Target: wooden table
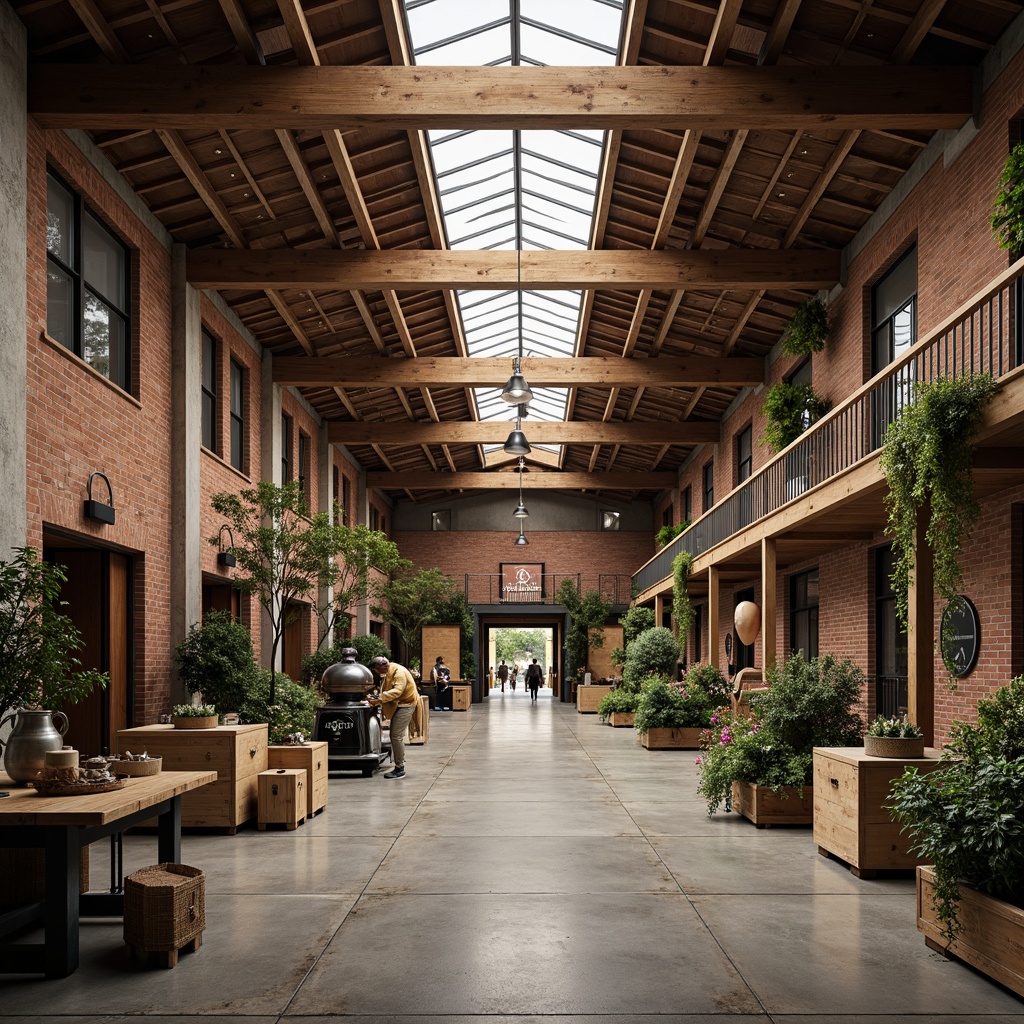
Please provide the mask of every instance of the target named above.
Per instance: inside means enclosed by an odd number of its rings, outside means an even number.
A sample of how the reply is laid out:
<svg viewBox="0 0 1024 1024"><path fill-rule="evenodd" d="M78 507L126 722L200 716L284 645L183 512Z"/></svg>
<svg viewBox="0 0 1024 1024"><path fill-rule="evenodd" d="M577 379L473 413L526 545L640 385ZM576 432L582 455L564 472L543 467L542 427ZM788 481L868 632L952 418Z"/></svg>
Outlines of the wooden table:
<svg viewBox="0 0 1024 1024"><path fill-rule="evenodd" d="M123 916L124 893L80 893L80 848L158 816L157 853L159 863L181 861L181 795L216 780L215 771L167 772L127 780L125 788L107 793L60 797L39 795L34 788L21 788L0 773L0 790L10 795L0 799L0 846L42 848L45 852L46 899L0 915L0 940L42 924L45 932L44 943L8 943L0 945L0 973L41 973L53 978L69 976L79 965L79 916Z"/></svg>

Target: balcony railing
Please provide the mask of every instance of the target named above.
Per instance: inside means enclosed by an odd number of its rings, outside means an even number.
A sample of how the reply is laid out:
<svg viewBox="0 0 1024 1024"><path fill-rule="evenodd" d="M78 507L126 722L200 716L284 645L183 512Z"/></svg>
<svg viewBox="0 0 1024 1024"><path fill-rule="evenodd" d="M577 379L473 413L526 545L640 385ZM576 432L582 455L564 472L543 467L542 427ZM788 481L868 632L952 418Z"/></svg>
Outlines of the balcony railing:
<svg viewBox="0 0 1024 1024"><path fill-rule="evenodd" d="M582 595L595 590L605 602L614 606L627 605L632 597L632 578L625 574L605 574L591 575L556 573L543 573L541 579L540 591L510 592L503 590L503 578L501 574L465 574L465 592L467 603L471 605L523 605L552 604L556 602L557 592L564 580L570 580L578 594Z"/></svg>
<svg viewBox="0 0 1024 1024"><path fill-rule="evenodd" d="M987 373L999 378L1022 363L1022 325L1024 321L1024 260L1019 260L992 284L819 421L639 569L633 578L635 592L642 593L671 577L671 562L680 550L699 556L752 524L786 506L811 489L829 481L871 455L880 447L887 426L911 400L915 383Z"/></svg>

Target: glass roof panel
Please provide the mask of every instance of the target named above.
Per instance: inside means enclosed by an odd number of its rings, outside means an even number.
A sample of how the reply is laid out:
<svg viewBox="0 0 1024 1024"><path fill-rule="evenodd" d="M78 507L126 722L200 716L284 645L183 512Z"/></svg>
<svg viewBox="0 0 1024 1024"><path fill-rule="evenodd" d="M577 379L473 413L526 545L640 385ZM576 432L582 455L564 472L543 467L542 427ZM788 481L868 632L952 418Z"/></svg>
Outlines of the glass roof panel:
<svg viewBox="0 0 1024 1024"><path fill-rule="evenodd" d="M467 131L441 130L427 132L448 244L453 249L585 250L590 237L597 179L605 137L600 131ZM625 0L416 0L403 0L415 63L422 65L508 65L607 66L616 63ZM573 355L581 298L581 291L529 291L460 291L456 294L470 355L514 357L520 350L528 358ZM569 396L566 389L536 387L526 420L564 420ZM515 421L515 407L503 401L497 388L475 390L480 419Z"/></svg>

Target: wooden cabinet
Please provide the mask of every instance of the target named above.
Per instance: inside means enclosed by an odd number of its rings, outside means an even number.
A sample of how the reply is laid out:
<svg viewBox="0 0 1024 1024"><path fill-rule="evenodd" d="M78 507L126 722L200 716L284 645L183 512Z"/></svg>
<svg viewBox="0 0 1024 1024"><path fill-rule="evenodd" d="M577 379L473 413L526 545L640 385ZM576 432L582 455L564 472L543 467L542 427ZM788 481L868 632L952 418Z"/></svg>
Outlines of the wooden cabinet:
<svg viewBox="0 0 1024 1024"><path fill-rule="evenodd" d="M576 691L576 710L580 713L596 713L600 702L606 695L612 692L612 686L600 684L579 685Z"/></svg>
<svg viewBox="0 0 1024 1024"><path fill-rule="evenodd" d="M467 685L452 685L452 711L469 711L472 700L472 687Z"/></svg>
<svg viewBox="0 0 1024 1024"><path fill-rule="evenodd" d="M241 825L258 814L258 774L268 768L268 724L254 724L195 730L177 730L171 725L156 725L118 730L119 751L148 752L150 756L163 756L163 769L168 771L215 770L218 776L217 781L183 795L181 802L183 827L223 828L233 835Z"/></svg>
<svg viewBox="0 0 1024 1024"><path fill-rule="evenodd" d="M306 799L306 815L312 817L326 806L328 795L328 744L323 741L313 741L300 744L272 745L268 747L268 769L289 768L302 768L307 772L305 789Z"/></svg>
<svg viewBox="0 0 1024 1024"><path fill-rule="evenodd" d="M813 837L822 855L831 854L849 864L852 872L859 877L871 877L879 870L911 870L923 861L908 852L910 841L885 808L893 780L901 776L908 765L928 772L938 765L940 751L929 747L921 759L876 758L868 755L858 746L814 749L813 816Z"/></svg>

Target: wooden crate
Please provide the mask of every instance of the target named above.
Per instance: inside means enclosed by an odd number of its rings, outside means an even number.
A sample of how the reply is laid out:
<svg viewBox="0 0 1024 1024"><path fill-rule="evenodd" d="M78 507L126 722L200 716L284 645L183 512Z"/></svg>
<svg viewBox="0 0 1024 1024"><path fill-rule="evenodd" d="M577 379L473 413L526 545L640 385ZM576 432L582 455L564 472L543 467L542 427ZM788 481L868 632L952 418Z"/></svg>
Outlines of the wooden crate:
<svg viewBox="0 0 1024 1024"><path fill-rule="evenodd" d="M652 728L640 734L639 739L644 748L655 750L666 750L670 749L689 750L699 749L702 730L698 728Z"/></svg>
<svg viewBox="0 0 1024 1024"><path fill-rule="evenodd" d="M258 830L265 830L267 824L283 824L287 830L293 830L305 821L307 801L306 794L306 770L302 768L276 768L261 772L258 777Z"/></svg>
<svg viewBox="0 0 1024 1024"><path fill-rule="evenodd" d="M832 855L848 864L857 877L870 877L879 871L902 870L910 871L923 861L909 853L910 841L885 808L893 780L901 776L907 766L917 767L919 771L929 771L938 766L940 752L929 747L924 757L905 760L871 757L859 746L814 749L813 817L814 839L821 855Z"/></svg>
<svg viewBox="0 0 1024 1024"><path fill-rule="evenodd" d="M593 684L586 686L578 686L576 694L576 709L578 713L596 713L601 700L612 691L612 687L608 685Z"/></svg>
<svg viewBox="0 0 1024 1024"><path fill-rule="evenodd" d="M272 745L268 747L268 768L300 768L306 771L305 787L307 816L311 817L320 812L326 806L328 797L328 744L324 741L312 741L301 744Z"/></svg>
<svg viewBox="0 0 1024 1024"><path fill-rule="evenodd" d="M453 685L451 686L452 692L452 711L469 711L472 701L472 687L464 685Z"/></svg>
<svg viewBox="0 0 1024 1024"><path fill-rule="evenodd" d="M268 767L268 727L265 723L198 730L176 730L170 725L154 725L117 731L120 750L147 751L152 756L162 756L164 771L215 770L219 775L217 781L184 795L181 801L183 827L221 828L233 835L242 824L258 815L258 774Z"/></svg>
<svg viewBox="0 0 1024 1024"><path fill-rule="evenodd" d="M734 782L732 786L732 809L747 818L760 829L777 825L811 825L813 820L813 790L811 785L803 787L803 797L799 788L789 786L778 795L767 787L745 782Z"/></svg>

